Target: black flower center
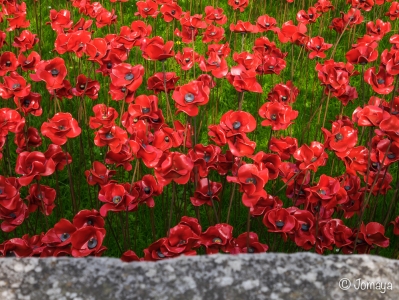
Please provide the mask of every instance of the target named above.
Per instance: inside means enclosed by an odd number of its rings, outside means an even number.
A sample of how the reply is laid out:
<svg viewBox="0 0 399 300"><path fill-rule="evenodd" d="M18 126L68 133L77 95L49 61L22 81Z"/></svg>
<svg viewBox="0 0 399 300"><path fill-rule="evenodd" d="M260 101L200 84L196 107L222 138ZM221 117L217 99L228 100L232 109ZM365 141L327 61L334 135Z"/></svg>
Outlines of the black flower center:
<svg viewBox="0 0 399 300"><path fill-rule="evenodd" d="M310 226L308 225L310 224L304 223L301 225L301 230L304 231L309 231Z"/></svg>
<svg viewBox="0 0 399 300"><path fill-rule="evenodd" d="M275 224L277 225L275 226L279 229L282 229L284 227L285 223L284 221L280 220L278 220Z"/></svg>
<svg viewBox="0 0 399 300"><path fill-rule="evenodd" d="M272 120L276 120L277 119L277 115L276 114L272 114L271 117Z"/></svg>
<svg viewBox="0 0 399 300"><path fill-rule="evenodd" d="M58 76L59 72L57 69L53 69L50 71L52 76L54 77Z"/></svg>
<svg viewBox="0 0 399 300"><path fill-rule="evenodd" d="M349 191L351 188L351 186L347 185L343 187L345 188L344 189L347 191Z"/></svg>
<svg viewBox="0 0 399 300"><path fill-rule="evenodd" d="M61 125L57 127L59 128L57 129L61 130L65 130L66 128L62 125Z"/></svg>
<svg viewBox="0 0 399 300"><path fill-rule="evenodd" d="M216 32L212 32L211 31L210 36L215 36L216 34Z"/></svg>
<svg viewBox="0 0 399 300"><path fill-rule="evenodd" d="M151 190L150 187L146 186L145 188L144 186L144 190L145 194L150 194Z"/></svg>
<svg viewBox="0 0 399 300"><path fill-rule="evenodd" d="M221 244L222 243L222 239L218 237L216 237L212 239L212 242L217 244Z"/></svg>
<svg viewBox="0 0 399 300"><path fill-rule="evenodd" d="M112 200L113 203L116 204L120 203L122 199L122 197L120 196L114 196Z"/></svg>
<svg viewBox="0 0 399 300"><path fill-rule="evenodd" d="M66 241L70 236L70 234L68 233L65 233L61 234L60 238L62 242Z"/></svg>
<svg viewBox="0 0 399 300"><path fill-rule="evenodd" d="M23 104L25 107L29 107L29 106L31 102L29 99L25 99L23 102Z"/></svg>
<svg viewBox="0 0 399 300"><path fill-rule="evenodd" d="M316 48L317 49L319 50L321 47L320 45L317 45Z"/></svg>
<svg viewBox="0 0 399 300"><path fill-rule="evenodd" d="M379 164L375 162L373 162L372 165L373 168L377 168Z"/></svg>
<svg viewBox="0 0 399 300"><path fill-rule="evenodd" d="M265 23L265 26L268 27L270 26L270 23L266 22L268 23Z"/></svg>
<svg viewBox="0 0 399 300"><path fill-rule="evenodd" d="M256 250L252 247L248 247L247 249L247 253L254 253L255 251Z"/></svg>
<svg viewBox="0 0 399 300"><path fill-rule="evenodd" d="M112 139L114 137L112 133L110 132L108 132L105 136L106 139Z"/></svg>
<svg viewBox="0 0 399 300"><path fill-rule="evenodd" d="M14 90L19 88L22 86L18 83L14 84L13 83L12 89L14 89Z"/></svg>
<svg viewBox="0 0 399 300"><path fill-rule="evenodd" d="M171 13L173 15L175 15L176 11L174 10L172 10Z"/></svg>
<svg viewBox="0 0 399 300"><path fill-rule="evenodd" d="M98 243L97 239L93 238L92 238L88 241L87 245L88 249L92 249L96 247Z"/></svg>
<svg viewBox="0 0 399 300"><path fill-rule="evenodd" d="M147 7L146 7L142 10L145 12L147 12L151 9Z"/></svg>
<svg viewBox="0 0 399 300"><path fill-rule="evenodd" d="M192 93L188 93L186 94L185 94L184 98L187 103L189 103L193 102L195 98L193 94Z"/></svg>
<svg viewBox="0 0 399 300"><path fill-rule="evenodd" d="M271 65L267 68L272 69L274 69L274 67L275 66Z"/></svg>
<svg viewBox="0 0 399 300"><path fill-rule="evenodd" d="M170 138L167 136L163 139L167 142L169 142Z"/></svg>
<svg viewBox="0 0 399 300"><path fill-rule="evenodd" d="M158 257L161 258L165 258L165 255L159 250L156 251Z"/></svg>
<svg viewBox="0 0 399 300"><path fill-rule="evenodd" d="M134 75L131 73L129 73L125 75L124 79L129 81L134 79Z"/></svg>
<svg viewBox="0 0 399 300"><path fill-rule="evenodd" d="M256 185L257 181L255 178L251 177L249 178L247 178L245 182L248 183L250 183Z"/></svg>
<svg viewBox="0 0 399 300"><path fill-rule="evenodd" d="M145 114L150 112L150 108L144 107L146 108L142 108L142 113L144 113Z"/></svg>
<svg viewBox="0 0 399 300"><path fill-rule="evenodd" d="M313 14L309 14L309 18L313 18L314 15Z"/></svg>
<svg viewBox="0 0 399 300"><path fill-rule="evenodd" d="M205 152L204 154L204 158L205 162L209 162L209 161L211 157L208 153Z"/></svg>
<svg viewBox="0 0 399 300"><path fill-rule="evenodd" d="M287 97L285 96L283 96L281 97L283 101L286 101L287 99Z"/></svg>
<svg viewBox="0 0 399 300"><path fill-rule="evenodd" d="M340 133L339 133L335 135L335 140L338 141L342 140L343 139L343 135Z"/></svg>
<svg viewBox="0 0 399 300"><path fill-rule="evenodd" d="M93 226L94 224L93 220L92 219L88 219L90 220L87 220L86 224L90 226Z"/></svg>
<svg viewBox="0 0 399 300"><path fill-rule="evenodd" d="M121 92L125 93L126 91L126 87L122 87L121 90Z"/></svg>
<svg viewBox="0 0 399 300"><path fill-rule="evenodd" d="M81 90L84 90L85 89L85 85L83 84L81 84L80 87Z"/></svg>
<svg viewBox="0 0 399 300"><path fill-rule="evenodd" d="M386 156L390 159L393 159L397 156L393 153L391 153Z"/></svg>
<svg viewBox="0 0 399 300"><path fill-rule="evenodd" d="M380 84L384 84L385 82L385 80L381 78L377 80L377 83Z"/></svg>
<svg viewBox="0 0 399 300"><path fill-rule="evenodd" d="M326 195L326 191L322 189L320 189L318 193L322 195Z"/></svg>
<svg viewBox="0 0 399 300"><path fill-rule="evenodd" d="M107 68L110 69L112 68L112 63L110 62L107 63Z"/></svg>
<svg viewBox="0 0 399 300"><path fill-rule="evenodd" d="M8 67L12 66L11 65L11 61L8 61L4 64Z"/></svg>
<svg viewBox="0 0 399 300"><path fill-rule="evenodd" d="M5 256L8 257L16 257L16 255L14 251L7 251Z"/></svg>
<svg viewBox="0 0 399 300"><path fill-rule="evenodd" d="M318 159L316 157L312 157L311 161L312 163L316 161Z"/></svg>
<svg viewBox="0 0 399 300"><path fill-rule="evenodd" d="M237 130L241 127L241 123L239 121L235 121L233 124L233 128L236 130Z"/></svg>

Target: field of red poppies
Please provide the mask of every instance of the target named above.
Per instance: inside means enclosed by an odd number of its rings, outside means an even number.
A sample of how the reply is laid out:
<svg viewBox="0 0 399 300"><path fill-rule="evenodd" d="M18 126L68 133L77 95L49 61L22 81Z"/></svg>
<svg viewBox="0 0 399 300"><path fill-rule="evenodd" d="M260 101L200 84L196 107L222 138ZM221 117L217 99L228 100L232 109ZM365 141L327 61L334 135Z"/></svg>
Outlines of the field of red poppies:
<svg viewBox="0 0 399 300"><path fill-rule="evenodd" d="M110 0L32 1L2 0L0 16L0 130L0 256L35 257L64 256L115 256L125 261L165 259L182 255L222 253L296 252L309 251L321 254L340 253L369 253L399 258L399 36L398 31L399 3L385 0L175 0Z"/></svg>

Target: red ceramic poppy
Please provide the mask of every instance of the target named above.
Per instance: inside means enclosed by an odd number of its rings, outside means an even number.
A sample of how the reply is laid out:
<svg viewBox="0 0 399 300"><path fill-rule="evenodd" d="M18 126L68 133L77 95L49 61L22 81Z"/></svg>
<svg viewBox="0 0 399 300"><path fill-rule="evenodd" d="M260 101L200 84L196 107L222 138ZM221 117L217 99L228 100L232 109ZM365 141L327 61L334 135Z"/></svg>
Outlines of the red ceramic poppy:
<svg viewBox="0 0 399 300"><path fill-rule="evenodd" d="M369 11L373 8L375 2L373 1L375 0L349 0L346 2L351 3L352 8L356 8L360 10Z"/></svg>
<svg viewBox="0 0 399 300"><path fill-rule="evenodd" d="M44 243L49 246L56 247L60 247L71 244L71 238L72 234L76 231L76 227L69 221L66 219L62 218L61 220L54 225L54 227L47 231L47 233L43 236L42 241Z"/></svg>
<svg viewBox="0 0 399 300"><path fill-rule="evenodd" d="M55 201L56 193L54 189L47 186L38 184L30 185L29 194L27 198L29 205L29 212L31 213L37 210L37 208L48 217L50 215L55 206L54 201Z"/></svg>
<svg viewBox="0 0 399 300"><path fill-rule="evenodd" d="M213 182L206 178L203 178L198 181L197 188L195 192L193 197L190 197L191 203L195 206L201 206L205 204L209 206L213 206L213 201L220 201L219 197L218 196L220 193L222 189L222 184L217 182Z"/></svg>
<svg viewBox="0 0 399 300"><path fill-rule="evenodd" d="M232 239L229 244L227 249L227 253L228 252L232 254L247 253L262 253L267 251L269 247L265 244L260 243L257 234L253 232L247 232L240 234L236 239Z"/></svg>
<svg viewBox="0 0 399 300"><path fill-rule="evenodd" d="M116 171L112 170L108 170L106 166L100 162L96 161L94 163L93 161L93 166L91 170L86 170L85 173L86 179L89 185L94 185L98 184L101 186L106 184L110 182L111 178L116 174Z"/></svg>
<svg viewBox="0 0 399 300"><path fill-rule="evenodd" d="M93 226L99 228L103 228L105 224L105 222L98 211L94 209L90 210L83 210L79 211L74 217L73 220L73 224L77 229L89 226Z"/></svg>
<svg viewBox="0 0 399 300"><path fill-rule="evenodd" d="M107 249L102 245L106 232L105 228L100 228L89 226L86 227L83 227L78 229L72 234L71 239L71 248L72 252L71 253L73 257L83 257L91 255L99 256Z"/></svg>
<svg viewBox="0 0 399 300"><path fill-rule="evenodd" d="M103 9L96 17L96 24L97 28L101 28L106 26L110 26L112 24L116 23L117 17L115 14L114 9L111 10L113 11L108 11L105 9Z"/></svg>
<svg viewBox="0 0 399 300"><path fill-rule="evenodd" d="M32 127L28 127L25 131L22 131L22 130L15 134L14 142L17 146L16 153L20 153L24 151L28 151L29 149L36 148L42 145L42 139L39 134L39 132L36 128Z"/></svg>
<svg viewBox="0 0 399 300"><path fill-rule="evenodd" d="M179 184L186 184L190 178L190 174L194 166L194 165L190 158L182 153L176 152L170 152L159 164L155 169L155 175L158 181L164 186L168 184L173 181Z"/></svg>
<svg viewBox="0 0 399 300"><path fill-rule="evenodd" d="M259 110L259 115L264 119L261 124L263 126L272 126L272 130L282 130L286 128L294 122L290 122L296 119L298 115L298 111L292 110L291 106L284 104L280 102L267 102L261 106Z"/></svg>
<svg viewBox="0 0 399 300"><path fill-rule="evenodd" d="M263 15L258 17L256 24L259 30L259 32L263 32L272 31L275 33L277 33L279 29L277 26L277 23L275 18L271 17L268 15Z"/></svg>
<svg viewBox="0 0 399 300"><path fill-rule="evenodd" d="M182 70L186 71L192 68L195 64L195 63L199 62L199 58L200 58L199 54L195 52L192 48L190 48L184 47L182 53L180 51L175 55L175 59L176 61L180 66Z"/></svg>
<svg viewBox="0 0 399 300"><path fill-rule="evenodd" d="M161 195L163 191L163 186L157 183L157 182L154 176L148 174L143 176L141 180L136 182L134 188L138 189L139 197L139 203L144 203L149 207L151 208L155 206L155 202L153 197Z"/></svg>
<svg viewBox="0 0 399 300"><path fill-rule="evenodd" d="M177 74L173 72L160 72L156 73L152 76L148 78L147 85L147 89L154 91L155 95L161 92L165 92L165 84L166 86L166 91L169 92L175 89L177 81L181 78L175 75Z"/></svg>
<svg viewBox="0 0 399 300"><path fill-rule="evenodd" d="M233 228L231 225L225 223L221 223L213 226L208 227L206 231L201 234L201 243L206 249L206 254L211 254L218 253L220 250L225 251L232 238L232 234Z"/></svg>
<svg viewBox="0 0 399 300"><path fill-rule="evenodd" d="M387 33L391 31L391 23L389 22L383 22L382 20L378 19L375 22L375 24L373 21L369 21L366 25L366 32L367 34L372 36L378 40L378 41L382 39Z"/></svg>
<svg viewBox="0 0 399 300"><path fill-rule="evenodd" d="M270 150L276 152L280 156L282 160L289 160L292 154L296 151L298 147L298 143L296 138L289 137L285 137L277 138L273 137L270 139L269 148Z"/></svg>
<svg viewBox="0 0 399 300"><path fill-rule="evenodd" d="M91 129L96 129L102 126L109 127L113 125L115 121L118 116L118 112L113 108L112 107L108 107L104 104L98 104L93 107L93 111L95 115L94 117L90 117L89 125Z"/></svg>
<svg viewBox="0 0 399 300"><path fill-rule="evenodd" d="M324 42L324 38L319 36L318 36L311 38L307 44L306 43L306 48L310 51L309 56L310 59L313 59L317 57L321 58L325 58L327 56L324 52L332 47L332 44L329 44Z"/></svg>
<svg viewBox="0 0 399 300"><path fill-rule="evenodd" d="M45 24L50 24L52 29L58 33L63 33L65 29L68 29L72 27L73 21L71 20L70 11L65 9L63 9L58 12L56 10L52 9L50 11L50 22L49 22Z"/></svg>
<svg viewBox="0 0 399 300"><path fill-rule="evenodd" d="M0 57L0 76L3 76L7 74L8 72L16 70L19 64L19 63L14 53L6 51L2 53L2 54Z"/></svg>
<svg viewBox="0 0 399 300"><path fill-rule="evenodd" d="M256 79L256 72L253 70L247 70L243 65L237 65L239 66L232 67L230 72L225 76L229 82L237 91L242 92L247 91L251 92L262 93L262 88Z"/></svg>
<svg viewBox="0 0 399 300"><path fill-rule="evenodd" d="M104 202L100 209L100 213L102 217L106 217L109 211L119 212L122 211L132 211L137 209L138 199L138 193L135 189L130 189L130 184L125 184L109 183L103 186L102 186L100 192L99 190L98 199L102 202Z"/></svg>
<svg viewBox="0 0 399 300"><path fill-rule="evenodd" d="M2 257L28 257L32 255L32 249L28 244L28 243L25 239L17 238L14 238L7 240L0 244L0 253Z"/></svg>
<svg viewBox="0 0 399 300"><path fill-rule="evenodd" d="M111 82L115 86L123 88L124 86L128 90L132 92L136 91L139 87L143 81L144 69L143 65L138 65L132 66L127 63L121 63L112 68L112 70L110 74Z"/></svg>
<svg viewBox="0 0 399 300"><path fill-rule="evenodd" d="M320 143L313 140L309 146L305 144L298 148L292 156L297 160L299 164L299 168L302 170L313 170L315 173L319 167L325 165L328 158L328 154L324 150L324 146Z"/></svg>
<svg viewBox="0 0 399 300"><path fill-rule="evenodd" d="M373 89L376 93L383 94L383 95L391 93L394 88L393 84L394 80L394 77L388 73L386 69L380 66L378 73L376 73L376 68L372 67L366 70L364 74L364 80L369 84L370 84Z"/></svg>
<svg viewBox="0 0 399 300"><path fill-rule="evenodd" d="M92 25L93 21L94 20L85 20L84 18L80 18L76 23L72 25L72 27L68 30L67 31L71 33L71 32L75 32L81 30L85 30L83 31L89 30Z"/></svg>
<svg viewBox="0 0 399 300"><path fill-rule="evenodd" d="M20 49L21 52L24 52L33 48L34 45L38 43L39 39L38 39L36 34L31 34L33 33L28 30L23 30L20 34L19 36L15 36L12 45L13 46Z"/></svg>
<svg viewBox="0 0 399 300"><path fill-rule="evenodd" d="M209 57L207 58L201 56L199 60L199 64L200 68L203 72L212 72L212 75L217 78L221 78L225 77L228 72L228 65L226 60L224 57L220 57L216 52L210 52Z"/></svg>
<svg viewBox="0 0 399 300"><path fill-rule="evenodd" d="M220 148L214 145L205 146L201 144L197 144L193 148L189 150L188 155L191 159L194 164L198 169L195 170L199 172L199 176L204 177L208 176L210 169L217 169L216 165L218 161L218 157L221 152Z"/></svg>
<svg viewBox="0 0 399 300"><path fill-rule="evenodd" d="M269 179L269 173L267 168L259 169L257 165L253 164L245 164L240 166L236 177L227 176L227 181L236 183L240 185L240 191L250 195L260 194Z"/></svg>
<svg viewBox="0 0 399 300"><path fill-rule="evenodd" d="M138 12L135 13L135 15L140 16L143 18L151 17L155 19L159 12L157 3L151 0L146 0L144 1L140 1L136 2L136 4Z"/></svg>
<svg viewBox="0 0 399 300"><path fill-rule="evenodd" d="M310 23L315 23L317 19L320 15L315 7L309 7L309 9L307 11L303 10L301 10L297 13L296 18L299 23L302 23L306 25Z"/></svg>
<svg viewBox="0 0 399 300"><path fill-rule="evenodd" d="M317 11L322 12L324 13L334 9L334 7L331 2L332 1L326 0L318 0L315 5Z"/></svg>
<svg viewBox="0 0 399 300"><path fill-rule="evenodd" d="M4 84L0 84L0 96L4 99L8 99L12 97L18 98L27 96L30 92L31 88L31 85L26 83L26 80L16 72L12 72L11 71L10 76L3 76Z"/></svg>
<svg viewBox="0 0 399 300"><path fill-rule="evenodd" d="M371 222L366 225L362 222L359 233L358 234L358 239L365 242L369 245L371 246L375 245L384 248L388 247L390 242L389 238L385 236L385 228L380 223L376 222Z"/></svg>
<svg viewBox="0 0 399 300"><path fill-rule="evenodd" d="M378 51L369 46L358 46L348 51L345 56L348 62L355 64L359 64L364 65L371 62L375 61L378 57Z"/></svg>
<svg viewBox="0 0 399 300"><path fill-rule="evenodd" d="M395 2L392 3L387 13L384 14L387 16L389 16L390 20L394 21L395 20L399 17L399 3L395 1Z"/></svg>
<svg viewBox="0 0 399 300"><path fill-rule="evenodd" d="M302 23L298 24L299 25L294 25L292 20L286 22L282 25L281 29L278 33L278 37L281 43L285 43L289 42L293 43L297 41L299 39L304 36L307 31L306 25Z"/></svg>
<svg viewBox="0 0 399 300"><path fill-rule="evenodd" d="M41 133L45 136L49 138L54 144L59 145L63 145L67 142L68 138L72 138L76 137L81 134L81 129L78 124L76 120L72 116L72 115L68 113L64 113L60 112L60 113L55 114L53 118L48 121L50 122L44 122L41 127Z"/></svg>
<svg viewBox="0 0 399 300"><path fill-rule="evenodd" d="M230 31L232 32L244 34L249 33L257 33L259 30L257 26L252 24L248 21L249 22L246 22L239 20L238 19L237 24L230 24ZM246 1L248 0L244 0Z"/></svg>
<svg viewBox="0 0 399 300"><path fill-rule="evenodd" d="M100 128L96 133L94 139L94 144L99 147L109 146L111 151L117 153L121 151L123 144L125 144L128 139L126 131L116 125L112 125L114 126L104 127Z"/></svg>
<svg viewBox="0 0 399 300"><path fill-rule="evenodd" d="M20 53L18 57L18 62L21 67L23 71L34 70L36 66L40 61L40 56L37 52L33 51L26 57L23 53Z"/></svg>
<svg viewBox="0 0 399 300"><path fill-rule="evenodd" d="M121 259L123 262L127 262L140 261L140 259L135 252L131 250L127 250L122 254Z"/></svg>
<svg viewBox="0 0 399 300"><path fill-rule="evenodd" d="M263 224L267 227L269 232L276 232L281 233L285 241L287 238L287 234L292 234L297 226L298 226L296 218L290 214L288 210L283 208L275 208L266 212L263 218Z"/></svg>
<svg viewBox="0 0 399 300"><path fill-rule="evenodd" d="M223 9L221 8L215 8L212 6L206 6L205 9L205 21L209 24L213 23L214 22L219 25L223 25L227 22L227 18L226 15L223 14Z"/></svg>
<svg viewBox="0 0 399 300"><path fill-rule="evenodd" d="M30 152L26 151L21 153L17 157L15 172L18 174L22 175L18 180L19 184L23 186L27 186L35 179L40 179L40 176L48 176L54 173L56 167L54 162L51 158L47 160L43 153L36 151Z"/></svg>
<svg viewBox="0 0 399 300"><path fill-rule="evenodd" d="M166 3L161 6L160 11L162 15L162 18L168 23L173 21L174 20L179 20L183 12L182 13L182 9L177 3L173 2L168 2L170 3Z"/></svg>
<svg viewBox="0 0 399 300"><path fill-rule="evenodd" d="M172 97L175 102L177 108L177 112L183 112L190 116L194 116L198 115L199 109L198 111L198 106L202 106L208 104L210 91L209 87L205 86L203 82L194 80L189 83L182 86L177 87L174 91Z"/></svg>
<svg viewBox="0 0 399 300"><path fill-rule="evenodd" d="M163 37L157 36L150 39L148 38L142 38L141 43L140 49L143 51L142 55L145 59L149 60L153 60L164 61L169 58L175 55L173 48L174 42L170 41L164 42Z"/></svg>
<svg viewBox="0 0 399 300"><path fill-rule="evenodd" d="M233 56L234 61L238 64L244 66L247 70L254 69L258 68L258 67L261 63L261 58L256 54L252 54L247 52L243 52L241 53L234 53Z"/></svg>
<svg viewBox="0 0 399 300"><path fill-rule="evenodd" d="M338 152L346 152L352 148L356 145L358 139L357 130L353 126L352 122L350 122L348 118L346 122L340 119L332 123L332 130L331 132L322 127L322 130L324 135L325 141L324 145L328 149Z"/></svg>
<svg viewBox="0 0 399 300"><path fill-rule="evenodd" d="M132 150L128 144L123 144L121 150L118 154L112 151L108 151L105 158L105 163L110 164L115 164L115 167L123 167L126 171L130 171L132 168L132 166L130 162L134 159L132 152Z"/></svg>
<svg viewBox="0 0 399 300"><path fill-rule="evenodd" d="M64 86L64 80L67 74L67 71L64 60L58 57L51 60L46 61L42 61L38 63L35 69L35 73L30 75L31 79L35 81L45 81L47 90L59 89Z"/></svg>
<svg viewBox="0 0 399 300"><path fill-rule="evenodd" d="M90 99L94 100L98 98L98 94L100 87L100 85L98 81L86 77L86 76L82 74L77 77L77 80L76 87L72 89L72 92L74 96L81 97L84 95L88 96Z"/></svg>
<svg viewBox="0 0 399 300"><path fill-rule="evenodd" d="M360 10L356 8L352 8L347 12L349 13L343 14L345 13L341 12L341 16L344 24L345 24L345 26L349 25L349 27L353 27L362 23L364 19L364 18L362 15Z"/></svg>

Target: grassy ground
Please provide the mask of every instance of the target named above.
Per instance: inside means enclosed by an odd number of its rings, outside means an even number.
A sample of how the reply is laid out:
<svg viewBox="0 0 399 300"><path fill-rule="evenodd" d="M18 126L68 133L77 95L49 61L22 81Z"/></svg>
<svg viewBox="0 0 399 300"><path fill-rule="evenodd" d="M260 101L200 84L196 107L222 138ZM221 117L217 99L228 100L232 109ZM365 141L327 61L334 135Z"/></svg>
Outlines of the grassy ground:
<svg viewBox="0 0 399 300"><path fill-rule="evenodd" d="M299 117L288 130L273 132L273 136L286 136L291 134L299 140L304 130L304 144L314 140L323 141L320 129L326 107L322 107L320 121L316 116L308 130L306 125L320 102L323 94L314 66L322 60L310 60L304 57L304 52L297 46L291 48L291 44L281 44L273 33L267 32L266 36L275 42L282 51L290 53L286 58L287 66L279 76L266 75L258 79L263 89L263 94L246 93L243 109L258 117L258 107L265 102L266 96L275 84L292 79L301 92L292 108L299 111ZM92 108L95 104L108 102L110 97L108 93L109 79L96 74L86 60L68 54L60 55L53 51L56 35L48 24L50 9L60 10L69 7L75 22L81 17L76 8L71 7L68 2L41 0L36 7L32 1L27 1L28 19L32 21L29 30L39 35L42 59L50 59L56 56L64 58L69 70L68 78L73 86L78 75L82 73L101 82L101 88L97 102L85 98L86 113L92 116ZM243 13L236 13L223 1L208 0L186 1L178 0L184 11L190 9L192 13L203 13L205 5L213 5L223 8L229 20L224 26L226 30L226 41L231 41L232 53L241 51L241 36L229 32L228 25L239 20L255 22L258 16L267 14L277 19L279 28L284 21L295 20L296 13L301 9L306 9L316 2L306 0L288 4L282 0L254 0ZM125 250L128 246L141 256L142 250L153 242L150 213L147 207L141 205L137 212L129 213L129 229L131 241L125 240L121 229L124 225L124 215L110 213L106 227L107 235L103 244L109 248L104 255L117 257L121 255L120 247ZM106 152L105 148L93 147L93 156L89 154L88 141L94 139L94 131L90 130L85 120L80 120L84 150L80 151L80 138L72 139L68 142L70 152L73 158L72 168L74 189L78 199L80 209L89 208L99 208L101 204L97 199L98 188L89 186L85 181L84 171L91 168L93 158L102 162ZM212 91L210 103L201 109L198 118L201 143L208 144L207 125L218 123L222 114L237 107L237 92L225 79L217 80L218 86ZM51 176L42 178L42 183L58 189L57 206L52 216L48 218L52 225L62 217L72 220L71 195L67 168ZM368 12L362 12L365 18L362 24L344 34L338 46L334 57L335 61L345 61L345 53L349 50L351 43L364 34L366 22L379 18L386 21L384 14L391 4L387 3ZM109 10L115 9L118 16L117 25L98 29L93 25L93 37L102 37L109 33L117 33L122 25L129 26L132 21L137 20L135 0L115 5L106 0L100 3ZM322 35L327 43L335 44L338 36L336 32L327 28L333 18L339 16L341 11L347 12L350 6L343 0L334 0L335 10L326 14L315 23L308 27L310 36ZM292 243L282 243L280 236L269 234L259 218L251 221L251 230L259 234L261 241L269 245L270 251L283 252L302 251ZM390 168L390 172L394 177L393 188L386 196L372 197L370 206L366 213L364 221L368 222L371 211L375 210L375 215L372 220L383 223L387 213L387 208L394 193L398 168L396 163ZM171 194L171 186L167 186L163 195L156 198L155 215L156 237L160 238L166 236L167 226L167 217L170 206ZM177 186L177 205L172 224L176 224L182 215L196 216L195 211L189 200L193 192L193 185ZM155 20L149 19L145 20L154 27L152 36L160 35L166 40L175 40L175 52L191 45L181 43L173 34L173 29L181 26L177 23L164 23L159 17ZM43 121L53 116L55 107L43 83L32 82L32 91L42 93L44 114L37 118L29 118L29 125L39 128ZM247 209L242 205L240 195L236 191L233 205L231 223L234 227L234 236L246 231ZM146 61L133 49L127 62L133 65L142 64L146 70L144 81L137 94L152 94L146 88L146 79L155 72L162 72L162 64ZM376 93L366 84L363 91L360 87L360 76L351 78L351 85L356 87L359 93L359 99L345 107L344 114L350 116L355 108L361 105L361 98L367 99ZM255 134L248 136L257 143L256 151L267 151L267 145L271 132L270 128L260 126L260 121ZM329 152L330 159L325 167L320 168L314 179L316 182L322 173L334 176L341 175L345 169L343 163L336 160L333 168L333 153ZM194 79L193 71L183 72L172 58L166 62L166 71L174 71L180 78L179 85ZM377 253L387 257L397 256L398 238L392 235L392 225L387 228L387 236L391 238L391 247L381 250ZM15 144L9 143L12 173L9 174L9 161L3 159L0 163L2 174L15 175L14 164L16 159ZM221 202L221 221L225 221L232 186L224 183L224 190ZM215 223L213 211L207 208L200 207L200 218L203 229ZM339 100L331 99L327 112L326 128L330 129L329 120L334 120L340 109ZM80 105L78 97L71 100L64 100L61 104L62 111L71 113L75 116ZM31 224L38 224L37 232L47 230L43 216L34 212L28 219ZM398 24L395 20L392 24L393 30L379 44L379 54L383 49L390 48L388 37L397 31ZM133 174L118 168L117 178L119 182L130 182ZM244 51L251 51L254 39L265 34L255 34L247 37L243 46ZM26 231L26 226L21 226L12 233L3 235L4 239L23 235ZM283 182L268 182L266 189L269 193L279 190ZM194 50L203 55L208 47L197 38ZM138 177L154 171L147 169L141 162ZM356 216L344 222L350 227L359 223ZM292 205L292 201L280 193L285 208ZM212 172L210 179L225 183L225 179ZM44 151L51 142L45 137L39 150ZM161 109L166 110L164 94L160 96ZM110 104L120 112L121 104L111 100ZM10 101L3 101L0 105L4 107L14 107ZM391 213L392 219L399 214L399 210L395 202L394 207L396 211ZM174 118L186 123L186 117L181 114ZM2 50L15 51L10 42ZM229 56L229 66L235 65L234 61ZM7 33L9 39L13 38L15 32ZM197 66L195 71L198 76L202 72ZM117 236L120 245L118 246L113 235ZM39 45L35 45L35 50L39 52ZM331 54L331 49L327 53L328 58ZM4 22L1 28L5 30ZM23 192L27 193L26 187Z"/></svg>

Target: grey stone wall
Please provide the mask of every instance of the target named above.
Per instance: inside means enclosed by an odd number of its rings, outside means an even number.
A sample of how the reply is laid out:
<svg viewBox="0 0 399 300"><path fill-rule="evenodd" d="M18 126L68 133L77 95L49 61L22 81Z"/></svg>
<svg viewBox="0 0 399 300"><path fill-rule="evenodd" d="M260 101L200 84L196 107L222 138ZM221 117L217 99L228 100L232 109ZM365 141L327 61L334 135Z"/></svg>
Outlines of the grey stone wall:
<svg viewBox="0 0 399 300"><path fill-rule="evenodd" d="M0 300L27 299L55 299L59 300L68 299L84 300L95 299L185 299L205 300L218 299L323 299L373 299L399 299L399 261L374 256L362 255L343 256L339 255L329 256L321 256L310 253L285 254L268 253L253 255L222 255L183 257L154 263L144 262L124 263L117 259L107 258L87 258L83 259L61 258L38 259L34 258L21 259L9 258L0 259ZM343 277L349 279L352 284L348 290L342 290L338 284ZM346 288L348 283L344 280L340 283Z"/></svg>

